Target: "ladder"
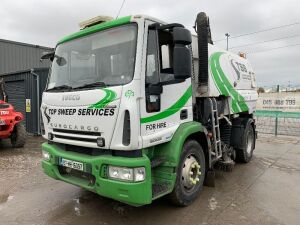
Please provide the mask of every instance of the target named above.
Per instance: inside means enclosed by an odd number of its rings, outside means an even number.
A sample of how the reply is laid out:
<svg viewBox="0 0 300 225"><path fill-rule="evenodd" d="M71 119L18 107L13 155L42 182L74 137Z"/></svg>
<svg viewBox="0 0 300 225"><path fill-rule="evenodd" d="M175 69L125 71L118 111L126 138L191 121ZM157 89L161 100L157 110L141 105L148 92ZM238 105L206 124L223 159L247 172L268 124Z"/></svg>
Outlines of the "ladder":
<svg viewBox="0 0 300 225"><path fill-rule="evenodd" d="M215 98L208 98L210 106L211 112L211 122L212 126L213 142L213 147L211 153L212 157L213 155L215 159L216 160L222 157L222 152L220 131L219 118L218 111L218 107L217 102Z"/></svg>

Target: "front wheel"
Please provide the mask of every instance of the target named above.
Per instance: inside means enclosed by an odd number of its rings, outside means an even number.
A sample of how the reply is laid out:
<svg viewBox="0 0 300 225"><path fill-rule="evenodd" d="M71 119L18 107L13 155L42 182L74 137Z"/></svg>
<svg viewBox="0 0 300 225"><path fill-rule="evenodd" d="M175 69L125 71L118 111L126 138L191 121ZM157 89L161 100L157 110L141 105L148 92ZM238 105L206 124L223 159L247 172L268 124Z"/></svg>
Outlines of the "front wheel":
<svg viewBox="0 0 300 225"><path fill-rule="evenodd" d="M196 141L192 140L188 140L184 145L177 171L177 175L174 189L170 196L173 203L180 206L186 206L192 203L197 197L199 193L202 189L204 180L205 172L205 156L202 148L200 144Z"/></svg>
<svg viewBox="0 0 300 225"><path fill-rule="evenodd" d="M236 152L236 158L238 162L246 163L250 162L252 158L255 145L255 135L253 127L251 123L248 123L245 129L244 141L244 145L243 149L237 149Z"/></svg>
<svg viewBox="0 0 300 225"><path fill-rule="evenodd" d="M24 146L25 144L26 138L26 134L25 127L21 124L19 123L15 125L13 132L11 135L10 140L11 138L11 143L14 148L20 148Z"/></svg>

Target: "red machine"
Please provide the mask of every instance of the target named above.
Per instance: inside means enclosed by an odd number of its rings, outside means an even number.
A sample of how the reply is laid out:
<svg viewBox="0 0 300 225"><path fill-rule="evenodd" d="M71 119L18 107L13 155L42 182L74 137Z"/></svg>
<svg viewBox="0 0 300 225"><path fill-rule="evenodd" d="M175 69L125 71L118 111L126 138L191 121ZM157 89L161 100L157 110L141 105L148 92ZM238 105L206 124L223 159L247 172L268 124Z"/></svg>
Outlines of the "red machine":
<svg viewBox="0 0 300 225"><path fill-rule="evenodd" d="M26 132L24 126L20 123L24 118L23 114L15 111L13 106L5 102L7 99L7 97L4 90L4 85L3 80L0 80L0 89L3 100L0 99L0 140L3 139L10 138L12 146L17 148L22 147L24 146L26 137Z"/></svg>

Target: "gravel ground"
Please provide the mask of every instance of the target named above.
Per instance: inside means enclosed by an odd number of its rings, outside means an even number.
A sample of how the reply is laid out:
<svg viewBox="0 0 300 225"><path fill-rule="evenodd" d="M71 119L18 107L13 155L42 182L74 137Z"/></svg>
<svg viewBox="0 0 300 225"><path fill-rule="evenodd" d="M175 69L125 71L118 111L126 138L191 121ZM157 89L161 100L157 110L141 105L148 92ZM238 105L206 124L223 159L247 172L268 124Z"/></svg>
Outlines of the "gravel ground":
<svg viewBox="0 0 300 225"><path fill-rule="evenodd" d="M274 136L260 135L253 160L248 164L236 164L234 171L229 173L217 171L216 188L206 187L195 202L191 206L183 208L172 206L166 198L159 199L150 205L136 208L105 198L101 197L77 187L49 178L43 174L40 164L41 157L40 144L44 141L39 137L29 137L25 148L19 149L12 149L7 141L0 144L0 225L27 225L55 224L59 225L66 224L101 224L105 225L114 224L146 224L179 225L186 224L190 225L219 224L281 224L298 225L300 220L300 138L282 136L275 138Z"/></svg>

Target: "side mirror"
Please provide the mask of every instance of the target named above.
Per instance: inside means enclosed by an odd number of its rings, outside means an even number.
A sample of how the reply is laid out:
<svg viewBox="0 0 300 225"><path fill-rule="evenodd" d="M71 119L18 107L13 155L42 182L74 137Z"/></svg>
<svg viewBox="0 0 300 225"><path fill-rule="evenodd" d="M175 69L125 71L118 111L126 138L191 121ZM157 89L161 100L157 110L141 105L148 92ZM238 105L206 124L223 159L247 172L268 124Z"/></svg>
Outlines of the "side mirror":
<svg viewBox="0 0 300 225"><path fill-rule="evenodd" d="M44 52L41 57L40 60L41 61L45 60L46 59L51 59L49 60L53 61L55 54L54 50L53 52Z"/></svg>
<svg viewBox="0 0 300 225"><path fill-rule="evenodd" d="M64 57L54 56L58 59L56 59L56 63L60 66L63 66L67 64L67 62L65 58Z"/></svg>
<svg viewBox="0 0 300 225"><path fill-rule="evenodd" d="M190 50L187 46L183 45L175 44L173 54L173 65L174 75L175 79L180 79L184 80L191 77L192 71L192 54Z"/></svg>
<svg viewBox="0 0 300 225"><path fill-rule="evenodd" d="M192 39L191 32L187 29L180 27L174 27L173 30L173 40L174 44L190 45L192 43Z"/></svg>
<svg viewBox="0 0 300 225"><path fill-rule="evenodd" d="M186 46L191 44L192 42L192 37L190 31L182 27L174 27L173 30L173 38L174 46L173 57L173 61L174 75L175 79L183 79L183 80L188 78L191 77L192 71L192 54L190 50L190 49Z"/></svg>

